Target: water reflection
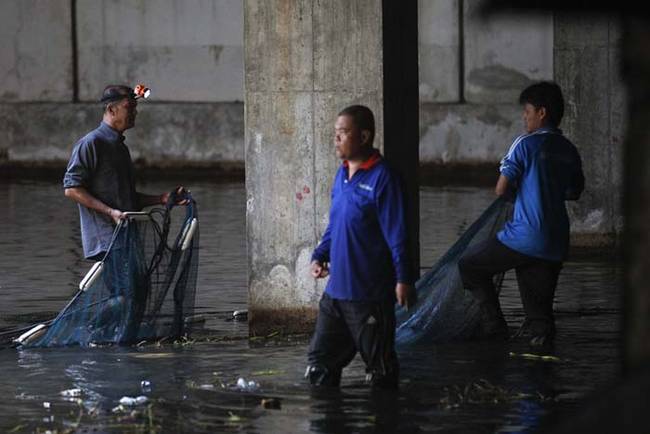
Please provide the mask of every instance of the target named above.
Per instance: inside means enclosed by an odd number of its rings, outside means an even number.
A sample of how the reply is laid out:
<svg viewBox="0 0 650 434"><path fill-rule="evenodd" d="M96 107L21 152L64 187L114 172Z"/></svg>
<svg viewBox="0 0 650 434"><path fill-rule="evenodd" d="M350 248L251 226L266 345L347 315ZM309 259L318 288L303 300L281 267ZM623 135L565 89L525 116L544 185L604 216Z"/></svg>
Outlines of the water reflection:
<svg viewBox="0 0 650 434"><path fill-rule="evenodd" d="M363 385L364 369L359 359L345 370L341 390L311 390L303 380L307 338L292 342L252 342L242 339L215 341L221 336L240 338L247 336L247 324L228 320L232 311L246 308L245 192L243 184L199 184L190 186L200 208L202 231L197 305L206 316L213 340L182 346L164 345L159 347L25 350L0 350L0 397L0 431L28 432L79 428L91 432L155 431L160 432L303 432L339 433L352 432L521 432L534 430L544 416L552 412L570 412L586 393L616 377L618 370L619 293L620 267L611 259L589 258L568 262L561 276L556 299L558 338L553 353L560 361L541 361L512 356L530 351L523 343L472 342L400 348L402 380L399 392L373 392ZM59 185L48 183L10 183L0 190L0 221L4 230L0 232L0 330L51 317L69 298L88 265L81 259L77 209L62 197ZM425 188L421 194L422 264L431 264L493 199L490 189L470 188ZM508 276L501 301L513 331L524 320L514 276ZM120 397L146 395L150 404L125 411L118 409ZM260 383L258 390L243 392L234 387L240 376ZM262 399L277 399L280 408L263 408ZM61 391L80 388L80 397L63 397ZM143 185L144 191L163 191L165 184ZM151 391L141 389L143 379L151 382Z"/></svg>

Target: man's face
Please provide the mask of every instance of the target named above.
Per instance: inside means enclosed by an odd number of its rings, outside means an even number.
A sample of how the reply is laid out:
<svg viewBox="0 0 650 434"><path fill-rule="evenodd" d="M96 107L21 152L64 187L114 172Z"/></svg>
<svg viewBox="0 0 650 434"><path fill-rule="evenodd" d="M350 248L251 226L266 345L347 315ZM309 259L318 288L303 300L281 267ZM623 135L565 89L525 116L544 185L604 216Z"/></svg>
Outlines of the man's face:
<svg viewBox="0 0 650 434"><path fill-rule="evenodd" d="M544 126L546 119L546 110L543 106L538 109L533 105L529 103L524 103L522 116L523 114L524 127L526 132L530 133Z"/></svg>
<svg viewBox="0 0 650 434"><path fill-rule="evenodd" d="M122 131L131 128L135 125L135 121L137 113L137 101L131 97L127 97L114 104L113 119L117 127Z"/></svg>
<svg viewBox="0 0 650 434"><path fill-rule="evenodd" d="M358 127L354 124L352 117L345 115L338 117L335 124L335 148L337 157L346 160L353 160L362 156L363 142L362 134Z"/></svg>

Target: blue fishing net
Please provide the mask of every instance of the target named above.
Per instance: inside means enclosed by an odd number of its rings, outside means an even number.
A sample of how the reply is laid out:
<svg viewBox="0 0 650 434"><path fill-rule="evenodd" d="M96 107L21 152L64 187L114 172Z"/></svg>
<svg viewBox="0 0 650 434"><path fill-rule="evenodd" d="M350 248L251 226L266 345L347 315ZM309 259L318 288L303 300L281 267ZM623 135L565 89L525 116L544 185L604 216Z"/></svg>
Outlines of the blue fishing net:
<svg viewBox="0 0 650 434"><path fill-rule="evenodd" d="M470 226L428 272L421 277L415 285L418 297L417 303L407 311L405 308L398 306L396 310L396 344L401 345L429 342L441 342L473 338L477 330L479 318L479 308L471 293L463 288L458 269L458 262L465 252L473 246L494 236L502 227L511 214L512 204L503 199L499 198ZM495 287L500 290L503 279L503 274L495 276Z"/></svg>
<svg viewBox="0 0 650 434"><path fill-rule="evenodd" d="M45 347L74 345L87 346L106 344L130 344L167 337L176 339L192 332L196 290L199 240L197 206L188 194L189 204L185 207L185 217L174 223L172 216L180 212L181 207L172 213L173 205L167 208L159 208L143 213L129 213L129 217L116 227L111 244L104 258L94 266L81 283L79 291L55 319L43 325L20 343L26 347ZM174 194L170 201L174 202Z"/></svg>

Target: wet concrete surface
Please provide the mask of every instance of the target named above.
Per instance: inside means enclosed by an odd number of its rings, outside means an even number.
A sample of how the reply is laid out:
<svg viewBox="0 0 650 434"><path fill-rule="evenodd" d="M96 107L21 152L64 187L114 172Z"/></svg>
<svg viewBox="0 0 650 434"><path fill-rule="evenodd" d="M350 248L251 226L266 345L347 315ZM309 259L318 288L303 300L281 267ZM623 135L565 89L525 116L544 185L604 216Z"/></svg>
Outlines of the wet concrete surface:
<svg viewBox="0 0 650 434"><path fill-rule="evenodd" d="M556 298L558 336L554 347L534 354L545 358L525 355L532 352L525 342L468 342L399 348L402 376L399 392L373 392L363 384L365 372L358 357L345 372L341 390L311 390L302 380L308 336L248 339L248 324L231 320L232 311L246 308L245 190L243 183L219 184L199 182L190 186L199 206L201 221L201 244L197 310L207 317L206 330L196 342L135 347L0 350L0 432L8 432L274 432L311 432L334 433L357 432L534 432L548 417L571 418L587 395L619 378L620 265L611 254L582 254L567 262L561 275ZM0 192L0 294L0 332L52 317L74 293L89 264L81 258L77 208L64 198L57 182L5 182ZM490 187L424 187L421 192L421 224L422 264L432 264L493 199ZM513 274L507 275L501 301L513 333L524 319ZM131 408L118 405L121 397L147 395L148 403ZM157 194L169 187L164 183L147 183L139 189ZM235 384L240 377L257 383L252 390L241 391ZM62 390L78 389L78 396L61 396ZM140 388L143 380L151 381L151 390Z"/></svg>

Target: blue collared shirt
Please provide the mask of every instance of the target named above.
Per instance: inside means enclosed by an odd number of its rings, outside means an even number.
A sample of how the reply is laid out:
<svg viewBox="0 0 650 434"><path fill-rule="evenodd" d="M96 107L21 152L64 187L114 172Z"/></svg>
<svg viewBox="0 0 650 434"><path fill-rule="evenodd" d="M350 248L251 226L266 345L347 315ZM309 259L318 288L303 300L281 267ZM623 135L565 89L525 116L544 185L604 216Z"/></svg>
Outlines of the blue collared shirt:
<svg viewBox="0 0 650 434"><path fill-rule="evenodd" d="M331 298L346 300L381 300L394 296L395 282L413 284L411 265L408 256L405 199L400 179L387 165L377 151L348 181L348 169L345 163L338 170L332 187L330 216L329 223L320 243L312 255L312 260L329 263L330 277L325 290Z"/></svg>
<svg viewBox="0 0 650 434"><path fill-rule="evenodd" d="M531 133L520 136L515 140L501 163L500 171L517 189L513 217L496 236L504 244L514 250L530 256L553 261L563 261L567 254L569 242L569 220L565 204L566 199L577 199L584 187L584 178L580 156L575 146L557 128L541 128Z"/></svg>
<svg viewBox="0 0 650 434"><path fill-rule="evenodd" d="M90 194L110 207L123 211L138 211L138 207L132 160L128 149L124 143L124 136L103 122L98 127L79 140L75 145L64 176L63 183L63 188L84 187ZM82 243L85 257L89 258L106 251L110 242L114 228L114 224L111 218L79 204Z"/></svg>

